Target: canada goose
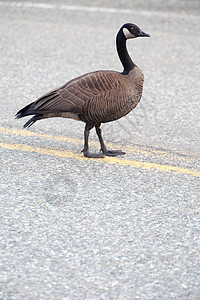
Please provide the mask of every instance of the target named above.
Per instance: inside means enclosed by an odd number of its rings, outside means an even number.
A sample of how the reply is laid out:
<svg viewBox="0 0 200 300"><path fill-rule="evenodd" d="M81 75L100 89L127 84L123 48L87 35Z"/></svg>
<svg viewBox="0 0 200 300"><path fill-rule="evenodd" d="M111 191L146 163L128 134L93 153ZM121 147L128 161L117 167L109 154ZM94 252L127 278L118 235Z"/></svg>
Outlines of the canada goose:
<svg viewBox="0 0 200 300"><path fill-rule="evenodd" d="M104 123L116 120L124 116L134 109L140 100L142 95L144 77L142 71L134 64L129 55L126 46L126 40L138 37L149 37L150 35L144 32L136 24L126 23L120 29L116 38L117 51L121 62L124 68L122 73L116 71L102 70L88 73L71 80L59 88L53 90L23 108L16 113L16 118L21 118L30 115L35 115L24 124L24 128L29 127L38 120L53 117L59 117L70 118L85 122L84 141L84 147L82 151L84 156L92 158L101 158L105 155L110 156L114 156L126 154L120 150L107 150L103 140L100 127L101 123ZM95 127L101 148L99 153L95 154L90 153L88 145L89 131Z"/></svg>

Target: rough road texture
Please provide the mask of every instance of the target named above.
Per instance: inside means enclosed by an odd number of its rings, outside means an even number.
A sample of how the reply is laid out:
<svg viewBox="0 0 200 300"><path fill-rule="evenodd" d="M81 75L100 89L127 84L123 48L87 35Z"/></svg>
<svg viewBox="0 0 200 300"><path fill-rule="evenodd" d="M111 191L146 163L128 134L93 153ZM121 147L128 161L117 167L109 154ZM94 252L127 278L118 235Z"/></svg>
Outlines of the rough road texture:
<svg viewBox="0 0 200 300"><path fill-rule="evenodd" d="M199 141L199 96L200 92L199 77L199 7L197 1L167 1L166 7L159 1L150 1L147 7L146 1L116 1L88 1L85 8L85 1L76 1L76 9L73 1L15 2L0 2L1 59L0 104L1 189L0 212L1 255L0 260L0 299L171 299L199 299L200 290L199 261L199 173L198 169ZM117 159L110 158L100 161L84 159L81 153L84 124L71 120L59 119L39 121L29 131L21 129L24 121L13 120L15 113L21 108L46 92L63 84L74 77L87 72L100 69L122 70L115 49L115 33L124 22L134 22L151 35L150 39L139 39L128 42L128 49L134 61L141 69L145 76L144 95L138 107L124 119L102 126L105 141L109 147L125 150L127 156ZM91 147L98 151L99 144L93 143ZM95 133L90 138L96 140Z"/></svg>

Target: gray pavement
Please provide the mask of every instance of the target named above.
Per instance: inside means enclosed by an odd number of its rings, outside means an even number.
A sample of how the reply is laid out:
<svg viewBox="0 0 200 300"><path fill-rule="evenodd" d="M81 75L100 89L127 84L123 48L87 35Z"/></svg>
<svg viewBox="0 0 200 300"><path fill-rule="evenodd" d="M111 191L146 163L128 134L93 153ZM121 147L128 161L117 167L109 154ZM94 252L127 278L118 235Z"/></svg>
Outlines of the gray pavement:
<svg viewBox="0 0 200 300"><path fill-rule="evenodd" d="M161 1L105 1L28 1L0 1L0 30L1 34L0 57L1 78L0 83L0 136L1 159L0 244L0 299L199 299L200 292L199 237L200 224L199 219L199 125L200 121L199 102L199 71L200 61L199 46L200 4L196 1L169 1L165 4ZM115 35L121 24L132 21L151 35L151 39L137 39L128 42L128 49L134 61L144 71L145 79L143 99L136 109L125 118L102 126L105 141L115 147L122 147L127 153L125 157L115 159L95 160L83 159L81 154L84 124L72 120L58 119L39 121L29 130L21 130L25 120L14 121L15 112L49 90L61 85L74 77L92 70L103 69L122 70L115 49ZM96 142L91 143L91 148L97 151L99 146ZM91 141L96 141L95 133L91 133Z"/></svg>

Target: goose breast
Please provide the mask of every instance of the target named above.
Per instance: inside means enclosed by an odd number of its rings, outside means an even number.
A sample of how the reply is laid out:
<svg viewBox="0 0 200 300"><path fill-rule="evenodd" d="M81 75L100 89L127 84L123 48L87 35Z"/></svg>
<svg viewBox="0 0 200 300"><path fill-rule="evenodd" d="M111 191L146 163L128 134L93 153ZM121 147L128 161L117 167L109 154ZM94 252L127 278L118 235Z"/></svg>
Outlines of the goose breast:
<svg viewBox="0 0 200 300"><path fill-rule="evenodd" d="M141 98L144 78L142 73L138 67L135 67L128 75L124 75L118 72L112 71L99 71L91 75L89 82L93 94L91 98L86 102L82 112L81 118L85 121L91 123L104 123L119 119L129 113L132 109L136 107Z"/></svg>

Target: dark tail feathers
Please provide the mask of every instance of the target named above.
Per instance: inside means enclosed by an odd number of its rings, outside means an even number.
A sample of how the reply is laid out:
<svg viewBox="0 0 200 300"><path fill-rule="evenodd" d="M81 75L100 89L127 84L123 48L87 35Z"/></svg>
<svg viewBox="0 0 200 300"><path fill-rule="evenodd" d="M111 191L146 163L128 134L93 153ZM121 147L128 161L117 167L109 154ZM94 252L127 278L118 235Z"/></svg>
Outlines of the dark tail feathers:
<svg viewBox="0 0 200 300"><path fill-rule="evenodd" d="M17 119L27 116L31 115L35 115L25 123L23 127L25 127L23 128L29 127L35 123L36 121L40 119L42 115L41 114L37 114L34 109L34 102L33 102L29 104L20 110L19 110L15 116L16 120Z"/></svg>
<svg viewBox="0 0 200 300"><path fill-rule="evenodd" d="M17 112L15 116L17 120L18 119L26 116L35 114L35 112L33 108L34 104L33 102L29 104Z"/></svg>
<svg viewBox="0 0 200 300"><path fill-rule="evenodd" d="M34 115L36 116L34 116L26 122L23 126L24 128L28 127L28 128L34 124L39 118L40 120L40 117L38 117L42 115Z"/></svg>

